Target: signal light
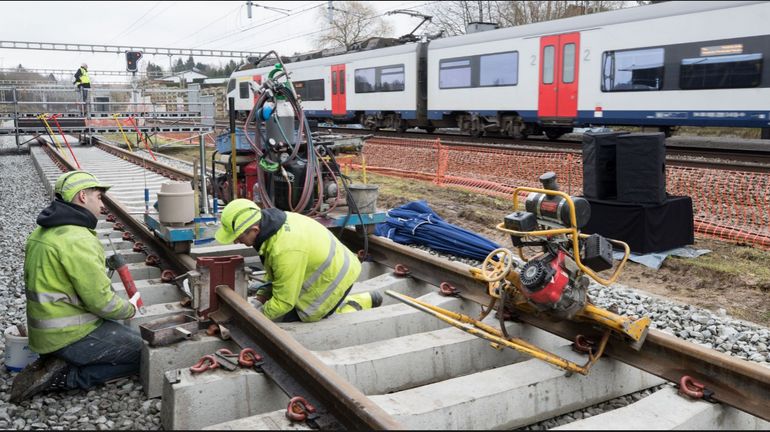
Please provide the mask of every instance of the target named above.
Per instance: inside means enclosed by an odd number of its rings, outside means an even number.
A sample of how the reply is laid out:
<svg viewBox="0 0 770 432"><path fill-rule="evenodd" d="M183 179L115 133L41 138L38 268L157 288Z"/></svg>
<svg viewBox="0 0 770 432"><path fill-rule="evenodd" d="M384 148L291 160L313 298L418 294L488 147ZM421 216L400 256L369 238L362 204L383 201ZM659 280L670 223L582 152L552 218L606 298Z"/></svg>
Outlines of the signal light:
<svg viewBox="0 0 770 432"><path fill-rule="evenodd" d="M132 72L136 72L138 69L138 60L142 58L142 53L137 51L125 51L125 55L126 53L127 71Z"/></svg>

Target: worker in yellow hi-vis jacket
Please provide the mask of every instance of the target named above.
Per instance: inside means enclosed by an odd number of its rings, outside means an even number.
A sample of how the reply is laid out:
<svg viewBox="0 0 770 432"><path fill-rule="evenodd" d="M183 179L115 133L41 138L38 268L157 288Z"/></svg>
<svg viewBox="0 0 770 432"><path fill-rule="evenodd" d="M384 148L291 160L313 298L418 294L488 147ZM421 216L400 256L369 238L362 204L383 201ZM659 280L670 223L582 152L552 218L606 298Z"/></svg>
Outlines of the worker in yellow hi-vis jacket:
<svg viewBox="0 0 770 432"><path fill-rule="evenodd" d="M124 300L113 291L106 270L104 249L96 234L97 217L102 206L101 195L110 187L86 171L71 171L60 176L55 185L55 199L37 218L38 227L30 234L26 244L24 274L27 303L27 325L30 348L42 356L14 378L10 400L16 403L43 391L81 388L86 389L109 380L138 373L142 341L138 334L127 327L113 321L131 318L136 312L136 299Z"/></svg>
<svg viewBox="0 0 770 432"><path fill-rule="evenodd" d="M88 72L88 67L86 63L82 63L81 67L78 69L74 75L75 80L73 84L75 84L77 88L77 91L81 93L83 105L81 110L81 114L85 116L88 112L88 93L90 89L91 85L91 81Z"/></svg>
<svg viewBox="0 0 770 432"><path fill-rule="evenodd" d="M260 255L271 287L257 292L257 298L264 304L261 308L264 315L272 320L314 322L330 316L336 311L341 313L380 306L382 299L381 295L373 291L347 296L361 271L361 264L356 255L347 248L327 229L316 221L303 215L274 208L261 210L256 203L246 199L238 199L229 203L223 210L220 227L214 236L222 245L235 242L254 247Z"/></svg>

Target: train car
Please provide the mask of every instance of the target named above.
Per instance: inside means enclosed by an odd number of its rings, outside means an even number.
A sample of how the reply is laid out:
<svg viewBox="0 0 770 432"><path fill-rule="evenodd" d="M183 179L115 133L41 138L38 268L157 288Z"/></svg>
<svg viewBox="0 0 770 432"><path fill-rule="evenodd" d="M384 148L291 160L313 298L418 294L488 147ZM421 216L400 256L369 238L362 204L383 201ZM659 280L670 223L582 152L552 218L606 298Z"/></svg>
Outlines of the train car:
<svg viewBox="0 0 770 432"><path fill-rule="evenodd" d="M420 127L430 132L437 127L454 127L476 136L492 132L519 138L543 133L553 140L577 127L618 125L651 126L669 132L675 126L710 126L766 128L770 126L770 67L763 67L770 50L770 2L761 1L669 2L458 36L421 43L417 42L310 59L304 55L286 62L309 118L361 124L370 129ZM236 98L236 109L243 117L253 105L254 96L248 81L260 82L271 66L234 72L228 85L228 95Z"/></svg>
<svg viewBox="0 0 770 432"><path fill-rule="evenodd" d="M401 129L417 125L426 125L426 83L424 74L421 79L418 73L420 62L424 65L426 58L426 46L420 42L301 61L287 61L286 67L308 117L319 120L330 120L343 123L359 123L374 129L383 127ZM235 107L241 117L248 113L254 102L254 95L250 81L261 83L273 66L235 71L229 80L227 96L235 98Z"/></svg>
<svg viewBox="0 0 770 432"><path fill-rule="evenodd" d="M578 126L603 125L657 126L665 130L674 126L768 127L770 111L770 68L763 65L770 54L770 3L754 1L730 2L670 2L465 35L432 41L428 50L428 117L434 127L458 127L474 136L495 130L514 137L543 133L554 139Z"/></svg>

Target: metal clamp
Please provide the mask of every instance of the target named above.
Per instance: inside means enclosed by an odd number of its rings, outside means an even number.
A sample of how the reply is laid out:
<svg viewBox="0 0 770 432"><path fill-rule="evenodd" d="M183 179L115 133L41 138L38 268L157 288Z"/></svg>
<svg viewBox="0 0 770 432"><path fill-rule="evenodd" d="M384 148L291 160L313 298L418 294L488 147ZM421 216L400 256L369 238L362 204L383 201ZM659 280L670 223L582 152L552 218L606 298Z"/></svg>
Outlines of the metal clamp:
<svg viewBox="0 0 770 432"><path fill-rule="evenodd" d="M205 355L194 365L189 368L192 373L201 373L210 370L218 368L219 364L214 356L210 355Z"/></svg>
<svg viewBox="0 0 770 432"><path fill-rule="evenodd" d="M251 348L244 348L240 353L238 359L238 363L243 367L252 367L261 365L263 360L262 356L258 354Z"/></svg>
<svg viewBox="0 0 770 432"><path fill-rule="evenodd" d="M442 282L439 286L439 293L441 296L452 297L457 297L459 296L459 292L454 286L447 282Z"/></svg>
<svg viewBox="0 0 770 432"><path fill-rule="evenodd" d="M315 407L309 403L301 396L296 396L291 399L287 407L286 416L291 422L299 422L306 421L310 415L315 413L316 411Z"/></svg>
<svg viewBox="0 0 770 432"><path fill-rule="evenodd" d="M398 277L406 277L410 275L410 270L405 266L401 264L396 264L394 268L394 275Z"/></svg>
<svg viewBox="0 0 770 432"><path fill-rule="evenodd" d="M713 398L714 392L706 388L704 384L694 380L691 376L685 375L680 378L678 393L695 399L702 399L711 402L716 402Z"/></svg>

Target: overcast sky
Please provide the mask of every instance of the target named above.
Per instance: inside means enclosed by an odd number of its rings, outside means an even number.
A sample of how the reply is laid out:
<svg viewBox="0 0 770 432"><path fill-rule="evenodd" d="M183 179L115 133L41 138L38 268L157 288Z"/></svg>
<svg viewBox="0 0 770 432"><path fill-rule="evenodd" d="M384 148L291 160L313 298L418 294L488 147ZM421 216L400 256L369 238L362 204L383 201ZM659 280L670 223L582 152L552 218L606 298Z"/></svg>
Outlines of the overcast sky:
<svg viewBox="0 0 770 432"><path fill-rule="evenodd" d="M326 14L327 1L263 1L256 4L289 10L290 15L258 7L252 7L252 19L247 18L246 1L143 1L133 2L111 1L51 2L4 2L0 3L0 41L14 41L80 43L103 45L128 45L167 48L192 48L261 51L272 49L283 55L313 50L313 33L325 28L329 25L318 13ZM14 67L20 64L27 68L76 70L82 62L86 62L91 70L125 70L125 55L95 54L83 52L39 51L12 49L0 49L0 68ZM421 20L403 15L390 15L383 18L392 25L396 36L409 33ZM380 14L395 9L413 8L434 2L425 1L368 1ZM149 61L168 69L169 57L145 55L139 64ZM195 57L196 62L216 64L225 63L230 59L207 57Z"/></svg>

